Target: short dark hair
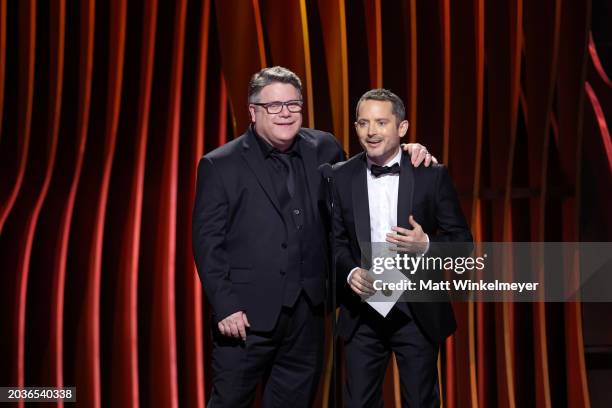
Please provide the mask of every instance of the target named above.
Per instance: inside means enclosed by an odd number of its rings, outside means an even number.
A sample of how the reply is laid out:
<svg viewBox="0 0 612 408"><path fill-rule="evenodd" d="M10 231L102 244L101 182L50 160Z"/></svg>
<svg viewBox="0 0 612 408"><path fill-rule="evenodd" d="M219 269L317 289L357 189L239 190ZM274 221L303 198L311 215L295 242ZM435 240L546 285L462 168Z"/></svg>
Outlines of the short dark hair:
<svg viewBox="0 0 612 408"><path fill-rule="evenodd" d="M386 101L391 102L392 106L392 111L393 115L398 119L398 123L405 119L405 107L403 101L395 94L389 90L381 88L376 89L372 89L363 94L360 98L357 104L356 109L356 118L358 118L360 104L364 101L369 100Z"/></svg>
<svg viewBox="0 0 612 408"><path fill-rule="evenodd" d="M248 96L248 103L254 103L261 90L266 86L276 82L289 84L294 86L298 91L301 97L302 93L302 86L300 78L293 72L286 68L279 66L276 66L263 69L253 75L249 83Z"/></svg>

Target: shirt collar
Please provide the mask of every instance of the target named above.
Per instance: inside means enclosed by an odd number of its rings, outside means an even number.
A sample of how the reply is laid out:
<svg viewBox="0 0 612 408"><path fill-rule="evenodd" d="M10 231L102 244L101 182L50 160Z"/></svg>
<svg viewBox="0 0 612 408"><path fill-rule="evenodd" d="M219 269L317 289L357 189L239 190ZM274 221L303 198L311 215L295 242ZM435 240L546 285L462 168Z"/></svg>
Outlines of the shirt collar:
<svg viewBox="0 0 612 408"><path fill-rule="evenodd" d="M383 165L386 166L390 167L397 163L401 165L402 150L400 146L396 155L388 162ZM374 164L366 154L367 164L368 171L370 169L373 164Z"/></svg>
<svg viewBox="0 0 612 408"><path fill-rule="evenodd" d="M276 153L280 153L280 151L276 148L270 144L262 137L256 132L254 127L251 123L251 129L254 134L258 144L263 154L264 158L268 158L271 154ZM290 155L295 154L301 157L299 146L299 139L301 139L301 135L299 132L290 148L284 153Z"/></svg>

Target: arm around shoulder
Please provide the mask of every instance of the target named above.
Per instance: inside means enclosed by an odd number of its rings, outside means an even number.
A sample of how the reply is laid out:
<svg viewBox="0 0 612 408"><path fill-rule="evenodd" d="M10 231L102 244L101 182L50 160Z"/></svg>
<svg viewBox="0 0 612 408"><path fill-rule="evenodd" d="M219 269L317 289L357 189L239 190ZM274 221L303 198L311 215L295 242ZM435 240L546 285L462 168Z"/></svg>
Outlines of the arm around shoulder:
<svg viewBox="0 0 612 408"><path fill-rule="evenodd" d="M441 248L444 247L444 252L457 256L469 254L473 248L473 238L470 229L464 216L458 196L446 167L442 165L436 165L435 200L435 213L438 226L438 232L429 236L431 250L435 252L435 247Z"/></svg>

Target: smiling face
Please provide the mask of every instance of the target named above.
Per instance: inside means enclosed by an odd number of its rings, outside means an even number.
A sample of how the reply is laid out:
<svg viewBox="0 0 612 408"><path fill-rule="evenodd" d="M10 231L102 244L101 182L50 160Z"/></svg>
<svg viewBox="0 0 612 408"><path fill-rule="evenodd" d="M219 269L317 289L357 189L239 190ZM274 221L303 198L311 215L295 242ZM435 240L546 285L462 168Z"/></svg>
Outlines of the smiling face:
<svg viewBox="0 0 612 408"><path fill-rule="evenodd" d="M301 112L293 113L288 110L287 106L283 106L281 112L276 114L269 114L264 107L251 104L249 108L251 119L254 125L255 131L265 140L273 146L282 151L287 150L291 145L301 127L302 121L302 116ZM275 82L263 87L256 98L258 103L284 102L301 100L301 96L298 90L293 85L285 83Z"/></svg>
<svg viewBox="0 0 612 408"><path fill-rule="evenodd" d="M409 126L408 121L404 120L399 122L397 118L393 113L393 104L389 101L382 101L371 99L366 99L360 103L355 127L358 138L361 145L366 152L368 156L374 163L382 166L387 164L397 153L399 149L401 137L405 135Z"/></svg>

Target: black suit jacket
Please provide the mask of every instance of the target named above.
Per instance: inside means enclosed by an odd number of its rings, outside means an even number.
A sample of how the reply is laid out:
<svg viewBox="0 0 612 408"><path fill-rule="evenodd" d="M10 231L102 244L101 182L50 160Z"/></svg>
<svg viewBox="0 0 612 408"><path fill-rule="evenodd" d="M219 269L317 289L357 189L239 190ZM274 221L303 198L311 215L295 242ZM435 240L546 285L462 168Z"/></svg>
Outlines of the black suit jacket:
<svg viewBox="0 0 612 408"><path fill-rule="evenodd" d="M288 260L286 247L287 229L272 182L264 162L264 158L253 131L249 129L245 134L205 155L199 162L197 187L192 226L194 256L206 296L213 309L214 319L220 320L237 311L245 311L253 330L268 331L273 329L282 306ZM317 265L309 265L307 276L303 276L302 286L310 289L312 303L319 304L325 299L328 264L326 231L321 210L325 209L325 198L323 182L317 167L324 163L333 163L345 159L341 147L334 135L310 129L301 129L297 137L302 139L300 147L310 194L315 229L319 231L320 245L316 245L312 258L317 260Z"/></svg>
<svg viewBox="0 0 612 408"><path fill-rule="evenodd" d="M397 216L398 226L410 229L409 214L413 216L430 238L430 249L426 255L464 256L469 254L473 248L472 236L462 212L458 198L446 168L441 165L413 168L408 155L404 153L401 160L401 168L399 184ZM334 230L336 237L336 262L341 310L338 325L338 334L346 340L350 339L358 321L363 307L367 307L346 283L348 275L353 268L361 265L362 253L368 258L370 249L370 223L367 181L367 165L365 153L361 153L347 161L334 166L334 190L338 204L334 216ZM409 308L409 313L429 338L440 343L456 329L456 325L451 305L447 302L414 302L409 304L396 304L400 308ZM452 246L453 253L448 253L448 247L444 248L445 254L435 252L440 246L435 244L448 242L465 243Z"/></svg>

